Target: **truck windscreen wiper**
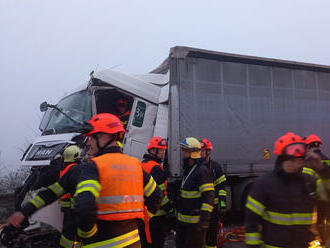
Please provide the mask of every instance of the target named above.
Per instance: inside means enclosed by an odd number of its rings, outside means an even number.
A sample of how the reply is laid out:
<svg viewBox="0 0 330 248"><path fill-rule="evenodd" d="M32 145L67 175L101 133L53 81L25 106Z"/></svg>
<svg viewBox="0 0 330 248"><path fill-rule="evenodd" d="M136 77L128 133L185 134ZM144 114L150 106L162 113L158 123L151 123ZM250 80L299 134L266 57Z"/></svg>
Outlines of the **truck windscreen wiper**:
<svg viewBox="0 0 330 248"><path fill-rule="evenodd" d="M47 111L48 108L52 108L57 110L58 111L74 123L80 125L78 126L82 126L84 124L80 122L75 120L68 115L61 109L56 105L54 105L48 104L46 101L40 104L40 111L43 112Z"/></svg>

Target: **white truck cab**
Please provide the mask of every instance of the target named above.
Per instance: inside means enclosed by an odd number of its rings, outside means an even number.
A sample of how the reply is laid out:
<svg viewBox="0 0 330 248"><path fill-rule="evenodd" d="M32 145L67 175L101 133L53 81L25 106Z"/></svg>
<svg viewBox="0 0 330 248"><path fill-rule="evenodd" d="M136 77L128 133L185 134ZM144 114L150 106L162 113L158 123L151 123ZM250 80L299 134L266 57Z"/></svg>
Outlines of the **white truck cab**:
<svg viewBox="0 0 330 248"><path fill-rule="evenodd" d="M75 123L60 112L54 108L48 108L44 115L39 127L42 132L41 136L37 138L24 155L22 161L22 165L35 166L43 166L49 165L52 158L66 147L69 143L79 143L84 142L84 137L78 132L79 126L77 123L82 123L89 120L92 116L98 113L108 113L117 114L115 105L118 100L124 98L129 102L130 114L123 142L123 149L126 154L141 158L145 151L146 146L150 138L157 135L167 138L168 95L169 91L168 82L168 74L156 74L130 75L111 70L105 70L91 74L91 78L89 82L82 86L76 91L61 99L56 106L77 122Z"/></svg>

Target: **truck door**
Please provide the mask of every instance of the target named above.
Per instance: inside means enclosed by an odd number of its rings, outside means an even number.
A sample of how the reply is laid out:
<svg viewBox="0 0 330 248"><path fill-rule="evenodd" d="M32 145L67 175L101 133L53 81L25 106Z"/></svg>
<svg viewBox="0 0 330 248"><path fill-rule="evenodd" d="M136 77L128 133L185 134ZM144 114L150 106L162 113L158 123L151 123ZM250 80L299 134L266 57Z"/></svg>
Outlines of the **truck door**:
<svg viewBox="0 0 330 248"><path fill-rule="evenodd" d="M123 143L124 147L124 153L141 159L146 150L146 147L149 141L153 136L154 128L156 119L157 111L157 105L151 103L136 97L132 106L132 110L127 129Z"/></svg>

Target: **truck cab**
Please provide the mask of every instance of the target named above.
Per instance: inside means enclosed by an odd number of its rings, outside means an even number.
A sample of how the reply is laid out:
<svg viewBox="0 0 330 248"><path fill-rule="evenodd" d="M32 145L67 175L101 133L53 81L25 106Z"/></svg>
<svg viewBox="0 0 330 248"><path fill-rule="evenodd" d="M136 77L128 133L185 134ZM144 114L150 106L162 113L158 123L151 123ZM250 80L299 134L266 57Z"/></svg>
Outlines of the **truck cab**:
<svg viewBox="0 0 330 248"><path fill-rule="evenodd" d="M106 70L91 74L90 80L85 84L63 98L56 105L52 105L45 103L41 104L41 109L46 110L39 127L41 134L27 150L23 156L22 161L22 165L31 167L31 173L18 194L16 206L18 206L29 196L28 192L36 192L39 188L48 186L54 182L46 180L46 184L41 183L43 174L49 174L48 169L52 169L53 162L69 144L76 144L83 148L85 147L86 137L82 135L79 131L83 123L88 121L94 115L100 113L109 113L114 114L120 117L120 111L117 103L123 100L127 103L125 111L125 122L126 132L124 136L122 144L124 153L141 159L146 150L147 143L155 134L167 138L168 114L168 74L159 74L129 75L111 70ZM59 209L57 201L49 206L37 212L31 219L49 224L61 231L62 225L62 215Z"/></svg>
<svg viewBox="0 0 330 248"><path fill-rule="evenodd" d="M79 133L79 123L87 122L93 115L100 113L109 113L114 114L120 117L121 113L119 112L117 104L119 100L124 100L128 103L126 109L127 114L125 123L126 131L123 141L123 148L125 153L139 158L145 153L145 148L150 138L156 135L167 137L167 125L168 75L157 74L137 75L128 75L110 70L106 70L92 75L90 81L74 92L66 96L57 103L56 107L60 109L66 114L70 116L73 120L70 119L55 108L48 107L43 117L39 128L42 133L29 148L24 155L22 159L22 164L30 166L45 166L50 165L51 160L69 144L75 143L81 145L85 142L85 137Z"/></svg>

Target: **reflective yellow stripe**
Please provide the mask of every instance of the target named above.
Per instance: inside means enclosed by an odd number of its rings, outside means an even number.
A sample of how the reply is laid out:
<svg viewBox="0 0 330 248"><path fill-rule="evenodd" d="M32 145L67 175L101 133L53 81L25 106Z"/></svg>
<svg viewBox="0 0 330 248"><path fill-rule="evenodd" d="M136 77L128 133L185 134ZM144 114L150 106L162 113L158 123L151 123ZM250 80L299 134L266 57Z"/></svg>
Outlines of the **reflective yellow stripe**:
<svg viewBox="0 0 330 248"><path fill-rule="evenodd" d="M198 191L189 191L181 190L180 194L182 198L200 198L201 196L200 192Z"/></svg>
<svg viewBox="0 0 330 248"><path fill-rule="evenodd" d="M214 186L216 186L226 181L226 179L225 175L222 175L222 176L215 180L214 182Z"/></svg>
<svg viewBox="0 0 330 248"><path fill-rule="evenodd" d="M227 196L227 194L226 190L219 190L219 191L218 195L221 196Z"/></svg>
<svg viewBox="0 0 330 248"><path fill-rule="evenodd" d="M302 171L302 173L308 174L312 176L316 176L317 175L315 171L314 170L310 168L304 167Z"/></svg>
<svg viewBox="0 0 330 248"><path fill-rule="evenodd" d="M84 231L79 228L78 227L77 233L79 237L86 238L93 237L91 236L95 235L98 229L96 224L95 224L92 229L88 231Z"/></svg>
<svg viewBox="0 0 330 248"><path fill-rule="evenodd" d="M150 179L148 183L144 188L144 194L147 198L148 197L153 193L157 186L156 182L154 181L153 177L150 177Z"/></svg>
<svg viewBox="0 0 330 248"><path fill-rule="evenodd" d="M60 206L64 208L70 208L71 206L71 201L62 201L64 200L60 201Z"/></svg>
<svg viewBox="0 0 330 248"><path fill-rule="evenodd" d="M44 206L45 206L45 202L40 196L36 195L33 199L30 200L30 204L31 203L38 209Z"/></svg>
<svg viewBox="0 0 330 248"><path fill-rule="evenodd" d="M161 205L162 206L166 205L169 201L169 199L167 195L165 195L162 200Z"/></svg>
<svg viewBox="0 0 330 248"><path fill-rule="evenodd" d="M265 213L263 217L263 219L275 224L284 225L310 225L316 223L317 216L316 212L310 213L296 213L286 214L270 211L265 211Z"/></svg>
<svg viewBox="0 0 330 248"><path fill-rule="evenodd" d="M189 223L198 223L200 218L200 216L193 216L181 214L179 211L177 219L182 222Z"/></svg>
<svg viewBox="0 0 330 248"><path fill-rule="evenodd" d="M316 180L316 192L319 199L323 201L328 201L328 195L327 190L324 183L322 179L320 179L320 178Z"/></svg>
<svg viewBox="0 0 330 248"><path fill-rule="evenodd" d="M82 246L85 248L121 248L126 247L140 240L139 236L138 229L123 235L117 236L119 237L114 238L104 241L94 243Z"/></svg>
<svg viewBox="0 0 330 248"><path fill-rule="evenodd" d="M330 166L330 160L321 160L322 163L327 166Z"/></svg>
<svg viewBox="0 0 330 248"><path fill-rule="evenodd" d="M214 201L214 203L215 205L219 203L219 198L215 198Z"/></svg>
<svg viewBox="0 0 330 248"><path fill-rule="evenodd" d="M206 245L203 247L208 248L218 248L215 246L210 246Z"/></svg>
<svg viewBox="0 0 330 248"><path fill-rule="evenodd" d="M206 203L202 203L201 209L199 210L205 211L212 212L214 207L211 205Z"/></svg>
<svg viewBox="0 0 330 248"><path fill-rule="evenodd" d="M54 194L58 197L62 196L65 192L62 186L57 182L53 184L48 187Z"/></svg>
<svg viewBox="0 0 330 248"><path fill-rule="evenodd" d="M156 216L163 216L168 214L174 211L173 210L172 208L170 211L166 211L162 209L159 209L155 215Z"/></svg>
<svg viewBox="0 0 330 248"><path fill-rule="evenodd" d="M60 245L65 248L70 248L74 247L75 248L81 248L82 246L82 244L80 242L76 241L68 240L70 239L66 238L63 234L61 236Z"/></svg>
<svg viewBox="0 0 330 248"><path fill-rule="evenodd" d="M261 234L257 232L255 233L245 233L245 243L248 245L258 245L262 244L261 235Z"/></svg>
<svg viewBox="0 0 330 248"><path fill-rule="evenodd" d="M101 189L101 186L99 182L95 180L87 180L80 182L77 186L76 191L74 196L75 196L83 192L90 192L95 196L93 197L97 198L99 197L99 193Z"/></svg>
<svg viewBox="0 0 330 248"><path fill-rule="evenodd" d="M213 183L206 183L208 184L203 184L199 186L199 191L202 192L214 190L214 186Z"/></svg>
<svg viewBox="0 0 330 248"><path fill-rule="evenodd" d="M247 200L246 207L255 213L261 216L263 216L265 208L265 206L261 203L250 196L248 196Z"/></svg>
<svg viewBox="0 0 330 248"><path fill-rule="evenodd" d="M165 184L164 183L157 186L160 188L163 192L165 189Z"/></svg>
<svg viewBox="0 0 330 248"><path fill-rule="evenodd" d="M282 247L274 246L265 244L263 246L266 248L284 248Z"/></svg>

